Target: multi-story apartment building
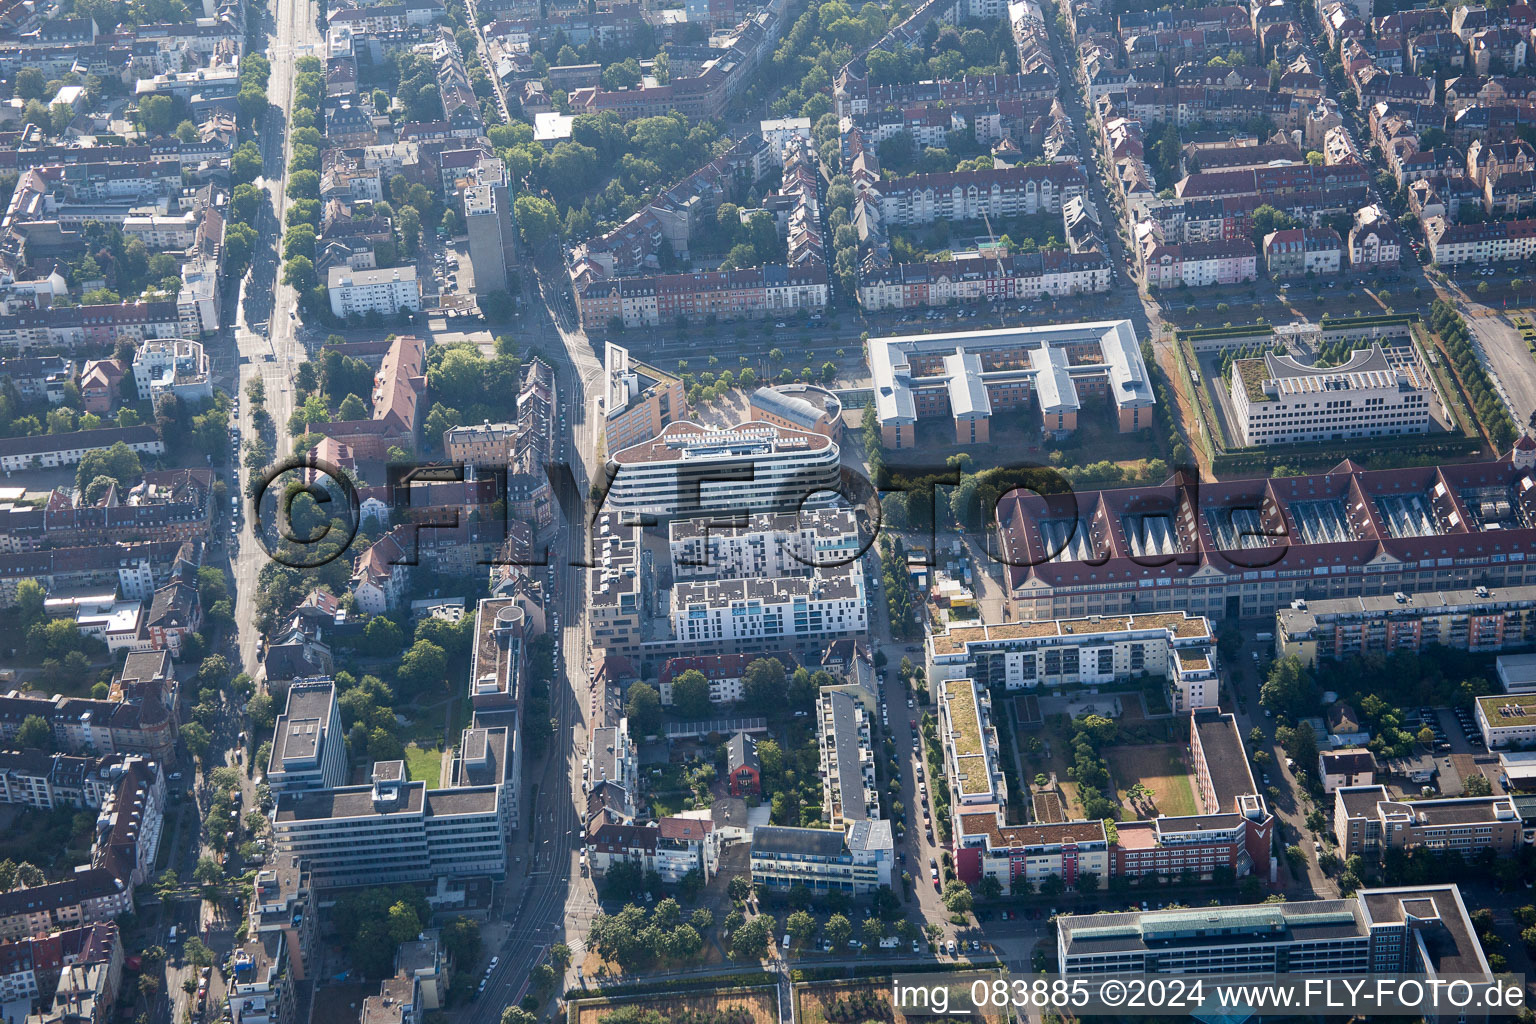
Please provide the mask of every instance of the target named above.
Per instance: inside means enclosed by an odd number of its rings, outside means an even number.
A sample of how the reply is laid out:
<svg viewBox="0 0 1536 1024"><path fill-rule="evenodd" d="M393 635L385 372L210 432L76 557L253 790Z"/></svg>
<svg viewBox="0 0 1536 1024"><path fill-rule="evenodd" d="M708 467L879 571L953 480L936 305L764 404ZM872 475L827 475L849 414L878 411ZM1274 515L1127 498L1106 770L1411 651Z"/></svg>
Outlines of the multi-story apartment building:
<svg viewBox="0 0 1536 1024"><path fill-rule="evenodd" d="M1034 622L951 624L927 637L927 676L931 681L970 678L983 687L1003 686L1006 690L1092 686L1150 675L1167 678L1173 710L1181 712L1215 702L1218 688L1217 652L1208 620L1181 611ZM1061 546L1086 543L1080 538L1063 536Z"/></svg>
<svg viewBox="0 0 1536 1024"><path fill-rule="evenodd" d="M780 893L802 885L814 894L836 892L864 896L893 885L894 850L890 822L879 819L867 819L850 823L845 831L777 826L757 826L751 834L750 865L752 881Z"/></svg>
<svg viewBox="0 0 1536 1024"><path fill-rule="evenodd" d="M1411 346L1392 346L1386 349L1373 344L1369 350L1357 349L1346 364L1333 367L1308 366L1291 357L1267 354L1260 358L1238 360L1233 364L1230 391L1236 422L1245 444L1252 446L1423 433L1438 428L1432 414L1441 403L1434 384Z"/></svg>
<svg viewBox="0 0 1536 1024"><path fill-rule="evenodd" d="M0 315L0 351L15 353L39 347L48 347L64 350L85 346L109 348L124 336L138 342L148 338L174 338L182 335L182 319L175 300L107 305L51 306L40 309L23 309L7 315Z"/></svg>
<svg viewBox="0 0 1536 1024"><path fill-rule="evenodd" d="M0 941L11 941L64 929L110 922L133 907L133 887L124 880L116 878L110 870L94 867L76 872L68 878L41 886L17 889L0 895Z"/></svg>
<svg viewBox="0 0 1536 1024"><path fill-rule="evenodd" d="M1352 898L1252 905L1127 912L1087 916L1067 915L1057 919L1057 953L1063 975L1154 974L1358 974L1469 975L1492 980L1492 973L1456 885L1359 890Z"/></svg>
<svg viewBox="0 0 1536 1024"><path fill-rule="evenodd" d="M128 489L115 487L89 503L81 492L53 491L44 505L0 507L0 549L11 551L32 551L44 546L59 547L85 543L136 541L152 535L161 541L181 541L206 538L213 518L212 488L215 478L211 469L148 470L139 483Z"/></svg>
<svg viewBox="0 0 1536 1024"><path fill-rule="evenodd" d="M1198 813L1191 816L1164 816L1153 821L1119 822L1112 837L1101 821L1037 820L1028 825L1006 825L1007 788L1002 774L988 691L969 678L940 682L939 730L955 820L955 865L960 878L970 883L992 876L1008 891L1022 879L1034 885L1053 875L1072 887L1084 872L1103 878L1113 875L1142 879L1164 879L1189 875L1209 879L1219 868L1242 876L1267 863L1274 822L1253 781L1234 719L1214 708L1197 708L1190 713L1190 746Z"/></svg>
<svg viewBox="0 0 1536 1024"><path fill-rule="evenodd" d="M697 671L704 675L709 685L709 697L712 704L723 705L736 703L744 697L743 675L746 667L756 656L747 654L670 657L663 665L658 676L658 688L663 706L672 705L672 683L679 676L688 671Z"/></svg>
<svg viewBox="0 0 1536 1024"><path fill-rule="evenodd" d="M1491 222L1475 224L1451 224L1443 217L1431 217L1424 221L1423 226L1433 260L1440 265L1452 266L1470 262L1524 262L1536 257L1536 219Z"/></svg>
<svg viewBox="0 0 1536 1024"><path fill-rule="evenodd" d="M306 1019L295 990L305 982L313 980L313 957L317 950L318 913L310 877L302 860L281 857L276 867L259 871L247 912L245 941L234 949L228 976L227 997L232 1020L241 1024L297 1024Z"/></svg>
<svg viewBox="0 0 1536 1024"><path fill-rule="evenodd" d="M505 183L496 181L477 184L465 189L463 196L464 219L477 293L507 290L509 260L515 252L514 228L510 206L511 198Z"/></svg>
<svg viewBox="0 0 1536 1024"><path fill-rule="evenodd" d="M800 134L790 134L776 154L760 136L750 136L661 196L615 230L582 245L571 271L579 312L589 327L614 323L632 327L677 321L770 317L823 309L829 300L828 272L819 203L819 175L815 151ZM687 257L690 235L708 211L717 208L728 195L782 166L782 188L771 200L784 215L780 225L785 232L786 254L784 261L751 268L656 275L660 245L667 243L675 255Z"/></svg>
<svg viewBox="0 0 1536 1024"><path fill-rule="evenodd" d="M704 580L676 583L671 592L670 616L673 639L686 648L699 644L713 645L803 644L864 633L868 627L866 585L861 564L854 562L817 569L811 576Z"/></svg>
<svg viewBox="0 0 1536 1024"><path fill-rule="evenodd" d="M1516 852L1522 844L1522 819L1510 796L1394 800L1383 785L1340 786L1334 793L1333 828L1343 856L1363 855L1382 856L1389 850L1457 851L1469 857L1486 848L1504 856Z"/></svg>
<svg viewBox="0 0 1536 1024"><path fill-rule="evenodd" d="M1307 163L1293 163L1284 165L1232 170L1220 170L1190 174L1176 184L1176 194L1185 199L1209 196L1235 196L1246 195L1279 196L1298 191L1315 191L1370 184L1371 171L1363 164L1341 164L1330 166L1314 166Z"/></svg>
<svg viewBox="0 0 1536 1024"><path fill-rule="evenodd" d="M994 257L973 256L948 260L894 264L866 269L859 277L858 296L861 306L868 311L911 308L960 302L1034 300L1043 296L1064 297L1109 291L1113 278L1113 264L1100 250L1093 249L1081 252L1046 250L1033 253Z"/></svg>
<svg viewBox="0 0 1536 1024"><path fill-rule="evenodd" d="M165 446L154 426L140 425L126 428L106 428L62 433L0 439L0 470L8 473L30 469L49 469L77 465L88 451L109 448L120 440L141 455L164 455Z"/></svg>
<svg viewBox="0 0 1536 1024"><path fill-rule="evenodd" d="M327 287L332 313L338 317L361 316L370 313L393 315L402 311L416 312L421 309L421 291L415 268L408 266L402 267L354 270L349 266L333 266L328 270Z"/></svg>
<svg viewBox="0 0 1536 1024"><path fill-rule="evenodd" d="M642 641L645 614L654 610L653 570L650 554L641 551L641 528L623 523L616 512L602 512L592 530L591 555L594 567L589 579L588 614L592 645L596 650L617 653L636 653Z"/></svg>
<svg viewBox="0 0 1536 1024"><path fill-rule="evenodd" d="M0 803L21 805L41 810L51 810L60 807L100 808L115 790L125 756L116 754L99 757L86 757L57 753L51 754L38 750L0 751Z"/></svg>
<svg viewBox="0 0 1536 1024"><path fill-rule="evenodd" d="M522 749L516 717L477 714L473 723L462 732L459 748L450 765L450 784L459 789L471 789L491 786L499 788L503 827L508 837L520 826L520 804ZM503 721L508 724L489 724Z"/></svg>
<svg viewBox="0 0 1536 1024"><path fill-rule="evenodd" d="M1395 272L1400 265L1401 255L1400 235L1390 216L1378 206L1372 205L1358 210L1348 238L1350 266L1356 270L1372 270L1379 269Z"/></svg>
<svg viewBox="0 0 1536 1024"><path fill-rule="evenodd" d="M710 818L688 815L668 816L643 825L606 822L599 825L586 840L592 874L600 877L616 863L635 863L645 871L656 871L666 884L677 884L691 871L696 871L706 884L715 874L718 868L721 839Z"/></svg>
<svg viewBox="0 0 1536 1024"><path fill-rule="evenodd" d="M667 426L684 418L686 414L685 392L679 377L633 359L626 348L607 341L604 352L604 370L606 382L604 405L606 447L610 451L618 451L657 436Z"/></svg>
<svg viewBox="0 0 1536 1024"><path fill-rule="evenodd" d="M915 82L872 84L865 68L853 63L840 70L833 89L834 111L841 117L863 117L885 109L900 109L917 104L942 103L949 107L959 107L1006 100L1047 99L1054 97L1056 92L1054 81L1045 76L997 74L967 75Z"/></svg>
<svg viewBox="0 0 1536 1024"><path fill-rule="evenodd" d="M467 425L452 427L444 432L443 443L445 457L451 462L467 465L484 466L496 466L505 465L512 460L513 447L519 428L515 423L485 423L476 425Z"/></svg>
<svg viewBox="0 0 1536 1024"><path fill-rule="evenodd" d="M313 679L293 684L289 687L285 712L277 720L265 779L274 794L338 788L347 782L347 758L344 735L334 682L329 679Z"/></svg>
<svg viewBox="0 0 1536 1024"><path fill-rule="evenodd" d="M912 335L869 339L868 346L876 413L886 447L914 448L918 419L946 415L954 421L957 444L987 443L991 416L1036 401L1044 428L1054 433L1071 432L1084 397L1098 394L1109 398L1121 432L1133 432L1151 424L1155 398L1132 324L1123 320L932 335Z"/></svg>
<svg viewBox="0 0 1536 1024"><path fill-rule="evenodd" d="M876 785L869 713L861 703L848 693L827 687L819 692L816 705L819 757L822 780L824 815L833 828L842 828L851 822L878 818L880 814L879 794Z"/></svg>
<svg viewBox="0 0 1536 1024"><path fill-rule="evenodd" d="M1343 243L1337 232L1331 228L1293 228L1271 232L1264 237L1263 243L1267 272L1274 278L1311 276L1339 273L1343 259Z"/></svg>
<svg viewBox="0 0 1536 1024"><path fill-rule="evenodd" d="M875 186L882 223L893 226L918 226L941 221L981 220L984 216L996 219L1045 213L1060 215L1063 204L1070 198L1084 194L1088 185L1081 169L1074 164L1022 165L1004 168L912 175Z"/></svg>
<svg viewBox="0 0 1536 1024"><path fill-rule="evenodd" d="M200 342L183 340L155 339L141 343L135 353L132 370L140 401L158 402L161 395L171 394L185 401L198 402L212 397L209 361Z"/></svg>
<svg viewBox="0 0 1536 1024"><path fill-rule="evenodd" d="M1307 600L1526 583L1526 555L1536 541L1531 518L1536 509L1535 478L1525 452L1516 449L1512 460L1367 472L1348 462L1325 475L1200 483L1178 480L1165 487L1075 493L1070 499L1013 491L998 503L1000 547L1015 618L1036 620L1180 609L1212 618L1269 614L1299 598ZM1075 524L1088 543L1066 550L1050 540L1054 523ZM1409 529L1394 521L1393 509L1416 497L1429 514Z"/></svg>
<svg viewBox="0 0 1536 1024"><path fill-rule="evenodd" d="M1364 786L1372 784L1378 766L1371 751L1363 747L1344 747L1319 753L1318 775L1325 793L1332 794L1342 787L1351 786Z"/></svg>
<svg viewBox="0 0 1536 1024"><path fill-rule="evenodd" d="M176 721L162 701L121 702L59 696L49 697L12 691L0 697L0 739L11 742L27 718L33 716L44 718L53 730L53 749L75 754L96 755L139 753L154 758L165 758L176 744Z"/></svg>
<svg viewBox="0 0 1536 1024"><path fill-rule="evenodd" d="M750 516L743 522L719 521L706 518L673 520L669 525L669 543L674 579L810 576L818 566L836 566L853 560L864 550L856 518L848 509L812 509L797 513L762 513Z"/></svg>
<svg viewBox="0 0 1536 1024"><path fill-rule="evenodd" d="M654 516L691 516L705 512L744 513L783 511L832 497L840 485L840 446L825 436L754 421L727 428L708 428L685 420L666 426L658 436L614 452L609 456L614 472L604 505L617 511Z"/></svg>
<svg viewBox="0 0 1536 1024"><path fill-rule="evenodd" d="M1300 600L1276 612L1275 649L1278 656L1295 655L1308 667L1320 660L1404 650L1416 653L1428 646L1441 646L1481 653L1527 647L1536 642L1536 585L1495 588L1480 586L1462 590L1383 594L1322 600ZM1428 510L1406 502L1402 506L1402 522Z"/></svg>
<svg viewBox="0 0 1536 1024"><path fill-rule="evenodd" d="M280 795L272 824L278 855L301 858L308 866L318 888L389 884L459 877L503 877L506 869L506 805L499 785L428 790L426 782L405 780L403 762L376 762L371 784Z"/></svg>
<svg viewBox="0 0 1536 1024"><path fill-rule="evenodd" d="M637 816L640 796L638 789L638 752L629 731L628 717L621 717L616 725L594 728L591 733L584 771L584 781L589 790L606 787L611 795L608 804L616 808L624 820L631 821Z"/></svg>
<svg viewBox="0 0 1536 1024"><path fill-rule="evenodd" d="M100 964L121 966L121 939L115 922L108 922L54 931L0 944L0 996L7 1001L25 1000L36 1002L43 992L59 985L67 968ZM109 988L116 993L117 979L112 979Z"/></svg>
<svg viewBox="0 0 1536 1024"><path fill-rule="evenodd" d="M1153 234L1142 238L1139 254L1147 285L1151 288L1200 287L1235 284L1256 280L1258 254L1251 241L1245 239L1219 240L1178 244L1162 244Z"/></svg>
<svg viewBox="0 0 1536 1024"><path fill-rule="evenodd" d="M827 269L823 263L798 267L773 265L750 268L632 278L594 278L581 280L576 288L582 320L596 330L617 319L627 328L668 324L679 318L695 323L710 319L764 318L825 310L830 298Z"/></svg>

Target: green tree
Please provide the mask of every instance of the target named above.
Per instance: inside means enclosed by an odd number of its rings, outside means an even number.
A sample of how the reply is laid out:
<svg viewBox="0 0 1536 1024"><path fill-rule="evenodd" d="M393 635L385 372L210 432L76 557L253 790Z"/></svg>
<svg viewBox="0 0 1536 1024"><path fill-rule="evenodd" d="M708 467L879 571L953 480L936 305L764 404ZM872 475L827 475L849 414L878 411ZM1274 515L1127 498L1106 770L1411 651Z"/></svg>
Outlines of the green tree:
<svg viewBox="0 0 1536 1024"><path fill-rule="evenodd" d="M799 910L791 913L786 922L786 930L797 945L803 945L811 940L818 930L817 920L804 910Z"/></svg>
<svg viewBox="0 0 1536 1024"><path fill-rule="evenodd" d="M38 67L23 67L17 72L13 87L14 94L24 100L41 100L49 96L47 76Z"/></svg>
<svg viewBox="0 0 1536 1024"><path fill-rule="evenodd" d="M516 197L513 204L514 216L524 242L535 249L559 231L559 212L554 203L545 198L525 193Z"/></svg>
<svg viewBox="0 0 1536 1024"><path fill-rule="evenodd" d="M53 750L53 735L51 727L46 719L37 715L28 715L21 724L14 739L15 744L22 749Z"/></svg>
<svg viewBox="0 0 1536 1024"><path fill-rule="evenodd" d="M710 687L708 679L698 670L690 669L677 676L671 684L672 705L677 713L684 718L698 720L707 718L711 714Z"/></svg>
<svg viewBox="0 0 1536 1024"><path fill-rule="evenodd" d="M177 113L175 100L168 95L152 94L140 101L138 107L139 120L147 132L153 135L167 135L172 131Z"/></svg>
<svg viewBox="0 0 1536 1024"><path fill-rule="evenodd" d="M203 856L198 861L194 871L194 880L201 885L216 885L223 877L223 870L215 858Z"/></svg>
<svg viewBox="0 0 1536 1024"><path fill-rule="evenodd" d="M82 492L99 476L106 476L116 481L121 488L126 489L137 484L142 478L143 472L138 453L123 441L117 441L109 448L86 451L77 468L76 485Z"/></svg>
<svg viewBox="0 0 1536 1024"><path fill-rule="evenodd" d="M971 911L973 904L973 896L968 886L963 882L957 879L951 879L943 888L941 898L947 909L955 913L965 913Z"/></svg>
<svg viewBox="0 0 1536 1024"><path fill-rule="evenodd" d="M415 908L403 900L390 906L388 913L388 929L390 936L397 945L415 938L421 931L421 921Z"/></svg>
<svg viewBox="0 0 1536 1024"><path fill-rule="evenodd" d="M415 642L402 658L397 676L405 692L419 693L442 682L446 677L446 654L442 648L426 640Z"/></svg>
<svg viewBox="0 0 1536 1024"><path fill-rule="evenodd" d="M740 927L733 933L731 941L731 954L733 958L745 960L760 960L766 953L772 937L768 917L760 915Z"/></svg>
<svg viewBox="0 0 1536 1024"><path fill-rule="evenodd" d="M398 626L386 616L377 615L370 620L364 631L364 640L368 650L376 654L383 652L398 651L403 647L404 639L402 632ZM343 416L343 419L360 418Z"/></svg>
<svg viewBox="0 0 1536 1024"><path fill-rule="evenodd" d="M275 701L269 693L260 693L251 697L247 704L247 712L256 728L263 730L270 729L275 725L276 713Z"/></svg>
<svg viewBox="0 0 1536 1024"><path fill-rule="evenodd" d="M659 694L655 688L644 682L632 683L626 693L625 711L634 735L643 736L656 734L661 727L662 711Z"/></svg>
<svg viewBox="0 0 1536 1024"><path fill-rule="evenodd" d="M198 968L211 967L215 961L215 955L198 936L193 935L188 937L183 947L184 954L189 961Z"/></svg>
<svg viewBox="0 0 1536 1024"><path fill-rule="evenodd" d="M200 761L205 761L211 744L211 736L204 726L196 722L190 722L181 726L180 735L183 743L191 754Z"/></svg>
<svg viewBox="0 0 1536 1024"><path fill-rule="evenodd" d="M1300 714L1308 704L1312 689L1298 657L1290 655L1274 661L1260 691L1260 703L1269 710Z"/></svg>
<svg viewBox="0 0 1536 1024"><path fill-rule="evenodd" d="M43 617L46 592L43 587L36 579L26 578L18 582L16 592L17 598L15 607L18 625L25 631Z"/></svg>
<svg viewBox="0 0 1536 1024"><path fill-rule="evenodd" d="M850 921L844 914L836 913L828 918L823 930L825 937L835 952L845 949L852 933L852 927Z"/></svg>
<svg viewBox="0 0 1536 1024"><path fill-rule="evenodd" d="M748 664L743 673L743 687L744 703L762 713L771 713L784 706L788 696L786 673L783 664L776 658L759 658Z"/></svg>
<svg viewBox="0 0 1536 1024"><path fill-rule="evenodd" d="M352 421L367 419L367 410L361 399L356 394L349 394L342 400L337 412L337 418L342 421Z"/></svg>

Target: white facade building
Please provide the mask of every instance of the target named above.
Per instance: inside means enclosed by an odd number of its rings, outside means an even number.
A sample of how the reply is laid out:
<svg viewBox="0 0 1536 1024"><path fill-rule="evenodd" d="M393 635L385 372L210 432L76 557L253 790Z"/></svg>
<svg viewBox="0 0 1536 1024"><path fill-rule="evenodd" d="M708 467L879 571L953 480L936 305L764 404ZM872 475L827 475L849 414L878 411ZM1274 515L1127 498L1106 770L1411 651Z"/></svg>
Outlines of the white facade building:
<svg viewBox="0 0 1536 1024"><path fill-rule="evenodd" d="M1208 620L1179 611L1124 615L1105 615L1058 620L951 625L946 631L927 638L929 681L975 679L985 688L1000 682L1009 690L1064 686L1091 686L1144 676L1162 676L1168 679L1171 703L1177 713L1214 703L1219 689L1217 651Z"/></svg>
<svg viewBox="0 0 1536 1024"><path fill-rule="evenodd" d="M607 507L622 512L660 516L687 516L709 511L744 513L793 510L821 498L829 500L841 481L839 445L823 435L753 421L727 429L708 428L684 420L667 426L659 436L617 452L610 458L615 474L606 502Z"/></svg>
<svg viewBox="0 0 1536 1024"><path fill-rule="evenodd" d="M864 575L858 562L819 571L809 577L731 579L678 583L671 592L671 617L674 638L691 643L778 640L791 641L810 640L864 633L869 625Z"/></svg>
<svg viewBox="0 0 1536 1024"><path fill-rule="evenodd" d="M1475 712L1477 725L1486 745L1490 750L1536 743L1536 697L1525 695L1497 695L1477 698Z"/></svg>
<svg viewBox="0 0 1536 1024"><path fill-rule="evenodd" d="M1435 428L1431 411L1438 402L1435 388L1410 348L1395 346L1389 351L1375 344L1368 350L1357 350L1345 365L1325 368L1304 365L1289 356L1266 355L1261 359L1238 360L1232 367L1231 399L1244 444L1251 446L1425 433Z"/></svg>
<svg viewBox="0 0 1536 1024"><path fill-rule="evenodd" d="M338 316L364 315L371 312L389 315L403 311L418 311L421 306L420 284L414 267L402 267L356 270L343 266L334 266L329 269L327 284L332 312Z"/></svg>
<svg viewBox="0 0 1536 1024"><path fill-rule="evenodd" d="M765 513L751 516L741 528L710 518L674 520L668 529L672 569L676 579L803 576L811 574L817 566L841 564L857 557L861 550L857 522L852 512L846 509L824 509L790 513Z"/></svg>
<svg viewBox="0 0 1536 1024"><path fill-rule="evenodd" d="M157 402L162 395L171 394L185 401L203 401L212 397L209 360L200 341L158 339L142 342L135 353L132 369L139 400Z"/></svg>
<svg viewBox="0 0 1536 1024"><path fill-rule="evenodd" d="M318 888L393 884L449 877L503 877L506 865L507 804L499 785L427 790L426 783L405 781L403 762L376 762L371 784L280 795L272 823L277 853L305 860Z"/></svg>

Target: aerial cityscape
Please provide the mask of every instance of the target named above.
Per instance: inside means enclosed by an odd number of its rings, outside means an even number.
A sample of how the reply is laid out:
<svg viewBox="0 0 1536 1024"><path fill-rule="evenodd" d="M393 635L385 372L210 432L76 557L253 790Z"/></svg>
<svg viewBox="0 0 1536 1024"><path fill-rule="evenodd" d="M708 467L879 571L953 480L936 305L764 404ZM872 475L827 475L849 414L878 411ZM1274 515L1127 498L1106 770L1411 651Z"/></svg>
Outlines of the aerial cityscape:
<svg viewBox="0 0 1536 1024"><path fill-rule="evenodd" d="M842 1024L1377 1018L1536 1021L1536 447L1536 6L1496 0L199 0L0 0L0 1018L7 1024Z"/></svg>

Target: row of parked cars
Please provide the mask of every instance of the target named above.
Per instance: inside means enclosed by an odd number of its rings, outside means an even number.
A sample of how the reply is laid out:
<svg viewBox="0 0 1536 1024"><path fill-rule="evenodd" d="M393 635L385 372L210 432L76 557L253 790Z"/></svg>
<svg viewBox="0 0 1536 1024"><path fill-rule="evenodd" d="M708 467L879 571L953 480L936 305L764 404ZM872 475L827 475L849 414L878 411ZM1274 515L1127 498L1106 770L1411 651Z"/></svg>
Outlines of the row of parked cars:
<svg viewBox="0 0 1536 1024"><path fill-rule="evenodd" d="M492 973L499 964L499 956L492 956L485 970L476 992L477 996L483 994Z"/></svg>

